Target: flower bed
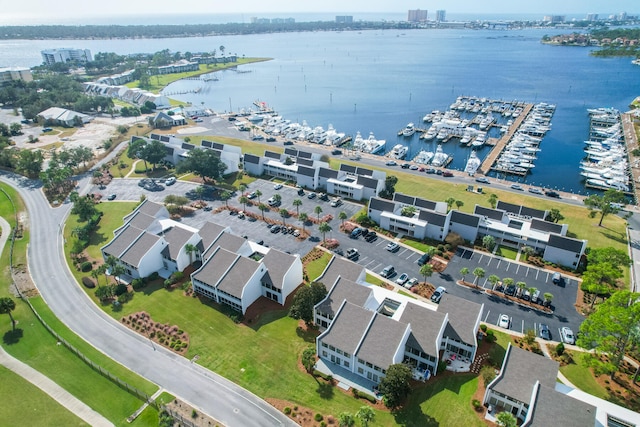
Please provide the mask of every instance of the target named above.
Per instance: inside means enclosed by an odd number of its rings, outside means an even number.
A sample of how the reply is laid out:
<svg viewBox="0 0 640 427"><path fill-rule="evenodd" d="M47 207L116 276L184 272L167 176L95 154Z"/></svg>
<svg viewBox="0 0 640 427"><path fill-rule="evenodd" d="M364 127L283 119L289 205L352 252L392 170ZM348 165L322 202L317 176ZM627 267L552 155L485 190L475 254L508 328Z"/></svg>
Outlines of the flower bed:
<svg viewBox="0 0 640 427"><path fill-rule="evenodd" d="M154 342L159 344L181 355L186 354L189 343L189 337L187 333L180 329L175 325L163 324L153 321L148 313L144 312L137 312L121 318L121 322L126 326L148 338Z"/></svg>

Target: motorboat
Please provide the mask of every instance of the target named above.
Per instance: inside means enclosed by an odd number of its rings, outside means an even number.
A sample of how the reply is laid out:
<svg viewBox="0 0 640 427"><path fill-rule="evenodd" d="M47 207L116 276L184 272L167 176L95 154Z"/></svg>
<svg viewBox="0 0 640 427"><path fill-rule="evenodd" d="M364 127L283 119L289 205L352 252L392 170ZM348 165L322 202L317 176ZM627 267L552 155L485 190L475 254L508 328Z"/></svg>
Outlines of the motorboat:
<svg viewBox="0 0 640 427"><path fill-rule="evenodd" d="M379 140L375 138L373 132L370 132L369 137L365 140L363 140L361 146L360 150L366 153L375 154L381 151L385 148L386 144L386 140Z"/></svg>
<svg viewBox="0 0 640 427"><path fill-rule="evenodd" d="M401 144L396 144L398 145L395 145L390 153L390 156L394 158L399 160L403 160L405 157L408 151L408 147L405 146Z"/></svg>
<svg viewBox="0 0 640 427"><path fill-rule="evenodd" d="M481 161L477 156L475 150L472 150L468 160L465 167L465 171L468 175L473 176L480 166L481 165Z"/></svg>
<svg viewBox="0 0 640 427"><path fill-rule="evenodd" d="M406 137L408 137L412 136L415 132L415 128L414 123L409 123L402 131L402 135Z"/></svg>
<svg viewBox="0 0 640 427"><path fill-rule="evenodd" d="M414 159L413 161L416 163L425 164L429 164L434 156L434 152L430 151L421 150L418 154Z"/></svg>
<svg viewBox="0 0 640 427"><path fill-rule="evenodd" d="M438 167L444 166L448 161L450 157L448 154L444 153L441 145L439 144L436 149L436 151L433 158L431 162L432 165Z"/></svg>

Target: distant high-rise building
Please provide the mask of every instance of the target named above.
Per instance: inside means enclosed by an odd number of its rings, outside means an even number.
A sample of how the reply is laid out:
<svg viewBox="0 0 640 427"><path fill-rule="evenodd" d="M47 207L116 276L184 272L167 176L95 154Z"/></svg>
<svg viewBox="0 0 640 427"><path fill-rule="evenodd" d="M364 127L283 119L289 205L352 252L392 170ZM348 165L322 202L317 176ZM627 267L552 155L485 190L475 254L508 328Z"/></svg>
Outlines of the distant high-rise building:
<svg viewBox="0 0 640 427"><path fill-rule="evenodd" d="M445 22L446 20L446 10L437 10L436 13L436 21L439 22Z"/></svg>
<svg viewBox="0 0 640 427"><path fill-rule="evenodd" d="M419 9L415 10L409 10L408 13L408 21L411 22L426 22L427 20L428 11L426 10L422 10Z"/></svg>
<svg viewBox="0 0 640 427"><path fill-rule="evenodd" d="M617 19L621 21L623 21L627 20L627 13L625 12L621 12L621 13L617 15Z"/></svg>
<svg viewBox="0 0 640 427"><path fill-rule="evenodd" d="M353 16L336 16L335 21L337 23L353 23Z"/></svg>
<svg viewBox="0 0 640 427"><path fill-rule="evenodd" d="M543 17L543 21L545 22L554 23L560 23L565 22L565 16L559 15L547 15Z"/></svg>
<svg viewBox="0 0 640 427"><path fill-rule="evenodd" d="M599 20L598 19L598 14L592 13L588 13L586 17L586 20L591 22Z"/></svg>
<svg viewBox="0 0 640 427"><path fill-rule="evenodd" d="M78 49L62 48L60 49L50 49L41 51L43 62L48 65L56 63L64 63L73 61L84 62L92 61L91 53L89 49Z"/></svg>
<svg viewBox="0 0 640 427"><path fill-rule="evenodd" d="M1 86L12 81L21 80L27 82L31 82L33 79L31 71L29 68L0 68L0 86Z"/></svg>

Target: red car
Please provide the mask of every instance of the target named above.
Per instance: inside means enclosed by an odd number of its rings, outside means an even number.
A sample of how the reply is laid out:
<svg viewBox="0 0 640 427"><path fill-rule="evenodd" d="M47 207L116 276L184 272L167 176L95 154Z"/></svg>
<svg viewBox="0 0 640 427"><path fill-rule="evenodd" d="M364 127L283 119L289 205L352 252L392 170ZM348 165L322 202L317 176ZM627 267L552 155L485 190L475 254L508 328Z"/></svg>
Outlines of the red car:
<svg viewBox="0 0 640 427"><path fill-rule="evenodd" d="M442 174L443 177L452 177L455 175L452 172L448 171L444 171Z"/></svg>

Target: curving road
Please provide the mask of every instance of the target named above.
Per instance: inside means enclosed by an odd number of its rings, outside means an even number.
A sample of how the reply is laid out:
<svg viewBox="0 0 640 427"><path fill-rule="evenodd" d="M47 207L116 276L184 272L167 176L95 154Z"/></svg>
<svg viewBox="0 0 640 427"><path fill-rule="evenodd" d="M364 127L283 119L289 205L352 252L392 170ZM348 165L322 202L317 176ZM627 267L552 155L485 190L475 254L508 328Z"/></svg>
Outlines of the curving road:
<svg viewBox="0 0 640 427"><path fill-rule="evenodd" d="M39 291L56 316L77 334L103 353L140 375L161 386L169 392L215 418L226 426L295 426L296 424L269 404L243 388L200 366L159 346L153 346L149 340L122 326L96 306L76 283L67 266L62 249L62 227L71 207L68 203L52 210L40 189L41 183L1 171L0 180L16 188L23 199L28 210L31 236L28 252L28 262L31 275ZM89 178L85 177L79 182L81 193L90 186Z"/></svg>

